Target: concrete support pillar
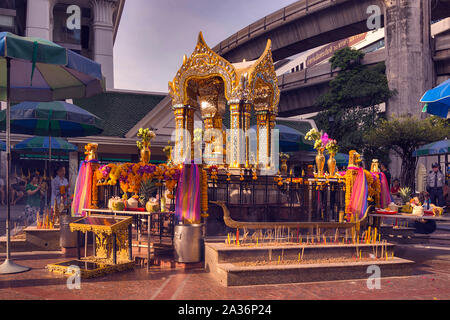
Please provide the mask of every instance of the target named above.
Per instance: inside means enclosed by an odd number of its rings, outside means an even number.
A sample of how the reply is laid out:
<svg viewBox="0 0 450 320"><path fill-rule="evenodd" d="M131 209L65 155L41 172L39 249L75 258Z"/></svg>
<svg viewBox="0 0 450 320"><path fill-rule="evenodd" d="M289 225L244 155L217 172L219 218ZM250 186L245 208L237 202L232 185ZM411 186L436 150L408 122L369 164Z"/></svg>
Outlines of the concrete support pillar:
<svg viewBox="0 0 450 320"><path fill-rule="evenodd" d="M51 11L53 7L53 0L28 0L27 3L26 31L26 36L35 37L51 40L52 38L50 23Z"/></svg>
<svg viewBox="0 0 450 320"><path fill-rule="evenodd" d="M432 88L434 76L432 56L430 28L431 12L431 0L385 0L385 31L386 53L386 72L390 89L395 89L398 91L397 95L390 99L387 105L387 116L409 114L420 117L421 113L422 107L419 101L424 92Z"/></svg>
<svg viewBox="0 0 450 320"><path fill-rule="evenodd" d="M114 88L114 76L113 53L113 14L118 2L117 0L90 0L93 14L94 55L92 59L101 64L103 74L106 78L106 88L110 89Z"/></svg>

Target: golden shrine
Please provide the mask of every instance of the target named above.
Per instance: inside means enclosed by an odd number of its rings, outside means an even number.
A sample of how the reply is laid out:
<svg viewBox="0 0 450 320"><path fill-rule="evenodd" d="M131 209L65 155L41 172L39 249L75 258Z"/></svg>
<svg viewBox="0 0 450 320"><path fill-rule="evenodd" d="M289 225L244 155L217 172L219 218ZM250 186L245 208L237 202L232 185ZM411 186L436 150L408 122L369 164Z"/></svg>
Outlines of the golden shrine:
<svg viewBox="0 0 450 320"><path fill-rule="evenodd" d="M195 49L189 58L183 56L183 63L172 82L169 82L169 91L175 116L176 130L175 155L182 155L190 148L190 159L194 159L194 143L193 138L189 143L187 138L182 136L187 132L194 138L194 112L199 111L202 117L205 130L212 129L205 139L205 150L210 150L219 164L228 163L230 168L237 168L248 167L256 163L268 166L271 153L271 131L274 127L280 95L271 52L271 40L267 41L266 48L259 59L232 64L217 54L209 48L200 31ZM250 126L250 117L253 109L257 119L257 150L256 159L252 159L249 150L249 140L246 134ZM226 110L227 104L229 108L231 136L225 138L225 133L222 128L222 123ZM222 145L226 145L226 152L222 152Z"/></svg>

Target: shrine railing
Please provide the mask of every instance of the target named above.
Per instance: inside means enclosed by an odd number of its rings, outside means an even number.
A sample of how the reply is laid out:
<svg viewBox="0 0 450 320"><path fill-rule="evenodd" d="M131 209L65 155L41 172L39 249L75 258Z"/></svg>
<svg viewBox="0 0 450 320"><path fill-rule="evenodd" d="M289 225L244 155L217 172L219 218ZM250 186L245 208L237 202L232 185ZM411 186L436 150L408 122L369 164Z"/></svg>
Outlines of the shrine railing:
<svg viewBox="0 0 450 320"><path fill-rule="evenodd" d="M242 175L217 175L217 179L209 179L208 194L208 201L223 201L227 205L234 220L245 221L288 221L311 222L339 222L339 213L344 211L345 203L345 195L344 184L336 179L326 179L291 178L284 176L259 176L255 180L252 174ZM222 208L210 203L208 210L209 216L207 222L207 235L223 235L228 231L223 221Z"/></svg>

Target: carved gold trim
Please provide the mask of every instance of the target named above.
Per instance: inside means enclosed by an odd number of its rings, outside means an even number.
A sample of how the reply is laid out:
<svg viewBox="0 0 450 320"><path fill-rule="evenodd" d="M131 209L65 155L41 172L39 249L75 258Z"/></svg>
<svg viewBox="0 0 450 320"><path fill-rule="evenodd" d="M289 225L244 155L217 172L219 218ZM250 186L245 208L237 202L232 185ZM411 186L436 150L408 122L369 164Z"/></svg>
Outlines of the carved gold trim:
<svg viewBox="0 0 450 320"><path fill-rule="evenodd" d="M182 66L178 71L172 82L169 82L169 93L172 98L173 104L188 104L187 84L190 79L204 79L212 77L219 77L223 80L225 89L224 92L225 96L228 100L233 98L233 93L238 85L238 81L235 69L233 65L213 51L205 42L201 31L198 37L197 45L189 58L184 58Z"/></svg>

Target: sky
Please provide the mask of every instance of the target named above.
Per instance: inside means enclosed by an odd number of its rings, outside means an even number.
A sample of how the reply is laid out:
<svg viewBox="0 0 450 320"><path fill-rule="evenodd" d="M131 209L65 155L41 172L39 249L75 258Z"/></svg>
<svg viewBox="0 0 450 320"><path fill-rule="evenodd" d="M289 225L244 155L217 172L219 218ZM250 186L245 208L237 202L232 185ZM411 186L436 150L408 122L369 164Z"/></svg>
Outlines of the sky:
<svg viewBox="0 0 450 320"><path fill-rule="evenodd" d="M189 57L195 47L199 31L202 31L205 41L211 48L234 33L263 17L296 1L294 0L127 0L123 12L114 47L114 67L115 89L122 89L161 92L168 92L168 82L172 80L181 65L184 53Z"/></svg>

